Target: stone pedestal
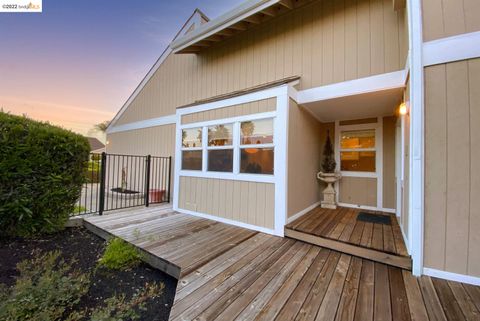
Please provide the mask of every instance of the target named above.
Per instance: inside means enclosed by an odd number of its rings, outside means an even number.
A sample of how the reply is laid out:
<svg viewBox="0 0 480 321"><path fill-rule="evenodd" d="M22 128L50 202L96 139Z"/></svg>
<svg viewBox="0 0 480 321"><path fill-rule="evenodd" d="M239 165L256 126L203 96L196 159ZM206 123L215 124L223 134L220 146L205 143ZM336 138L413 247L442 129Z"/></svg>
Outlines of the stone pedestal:
<svg viewBox="0 0 480 321"><path fill-rule="evenodd" d="M317 174L317 178L327 183L327 187L323 190L323 201L321 201L321 208L335 209L337 208L336 199L336 192L333 186L334 183L342 177L339 173L326 173L320 172L318 173Z"/></svg>

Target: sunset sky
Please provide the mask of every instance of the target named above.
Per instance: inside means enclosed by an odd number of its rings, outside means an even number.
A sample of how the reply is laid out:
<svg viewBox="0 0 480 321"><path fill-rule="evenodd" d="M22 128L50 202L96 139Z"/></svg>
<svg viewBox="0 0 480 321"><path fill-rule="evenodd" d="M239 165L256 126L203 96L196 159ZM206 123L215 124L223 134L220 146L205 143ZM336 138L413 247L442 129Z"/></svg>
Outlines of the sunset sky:
<svg viewBox="0 0 480 321"><path fill-rule="evenodd" d="M212 19L242 2L242 0L177 0L173 1L151 0L134 1L86 0L79 1L43 0L43 13L0 13L0 108L15 114L25 114L35 119L46 120L83 134L92 134L93 124L111 119L123 104L196 7Z"/></svg>

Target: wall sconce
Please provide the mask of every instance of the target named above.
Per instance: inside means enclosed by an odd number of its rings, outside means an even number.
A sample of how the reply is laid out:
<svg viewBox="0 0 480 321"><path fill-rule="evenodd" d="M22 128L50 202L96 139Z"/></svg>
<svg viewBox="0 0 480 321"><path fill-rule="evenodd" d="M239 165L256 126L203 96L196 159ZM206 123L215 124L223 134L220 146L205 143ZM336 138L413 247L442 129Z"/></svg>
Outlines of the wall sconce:
<svg viewBox="0 0 480 321"><path fill-rule="evenodd" d="M107 139L106 144L106 145L110 145L108 144L110 143Z"/></svg>
<svg viewBox="0 0 480 321"><path fill-rule="evenodd" d="M399 114L402 116L406 115L408 113L408 109L406 103L404 102L402 102L399 107Z"/></svg>

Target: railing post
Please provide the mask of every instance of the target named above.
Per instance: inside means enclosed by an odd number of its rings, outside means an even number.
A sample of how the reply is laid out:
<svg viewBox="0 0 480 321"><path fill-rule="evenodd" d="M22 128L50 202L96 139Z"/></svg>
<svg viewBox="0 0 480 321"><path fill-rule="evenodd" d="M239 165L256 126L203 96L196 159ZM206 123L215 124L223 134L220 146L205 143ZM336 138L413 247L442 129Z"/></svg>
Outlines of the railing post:
<svg viewBox="0 0 480 321"><path fill-rule="evenodd" d="M106 153L102 151L101 158L100 179L99 203L99 215L102 215L104 210L105 198L105 188L106 168Z"/></svg>
<svg viewBox="0 0 480 321"><path fill-rule="evenodd" d="M150 177L151 159L151 155L147 155L146 162L146 169L145 174L146 172L145 183L145 206L148 207L149 207L149 197L150 181Z"/></svg>
<svg viewBox="0 0 480 321"><path fill-rule="evenodd" d="M168 197L168 203L170 203L170 199L171 195L170 193L171 189L171 179L172 163L172 156L169 156L169 162L168 179L168 194L167 199Z"/></svg>

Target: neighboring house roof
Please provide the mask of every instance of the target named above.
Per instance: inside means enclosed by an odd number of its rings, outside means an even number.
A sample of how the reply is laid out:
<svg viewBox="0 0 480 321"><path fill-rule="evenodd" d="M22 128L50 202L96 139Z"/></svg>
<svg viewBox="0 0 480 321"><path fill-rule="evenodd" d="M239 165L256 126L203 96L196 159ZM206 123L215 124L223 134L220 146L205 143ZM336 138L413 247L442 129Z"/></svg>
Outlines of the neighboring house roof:
<svg viewBox="0 0 480 321"><path fill-rule="evenodd" d="M105 145L96 138L94 137L85 137L87 138L90 145L90 150L92 151L96 151L105 148Z"/></svg>
<svg viewBox="0 0 480 321"><path fill-rule="evenodd" d="M173 51L169 45L163 52L142 80L135 90L130 96L109 124L107 128L107 133L116 123L123 113L138 95L166 59ZM205 24L209 22L209 18L200 10L197 8L187 20L182 27L175 36L172 41L174 41L179 37L192 32L196 29Z"/></svg>

